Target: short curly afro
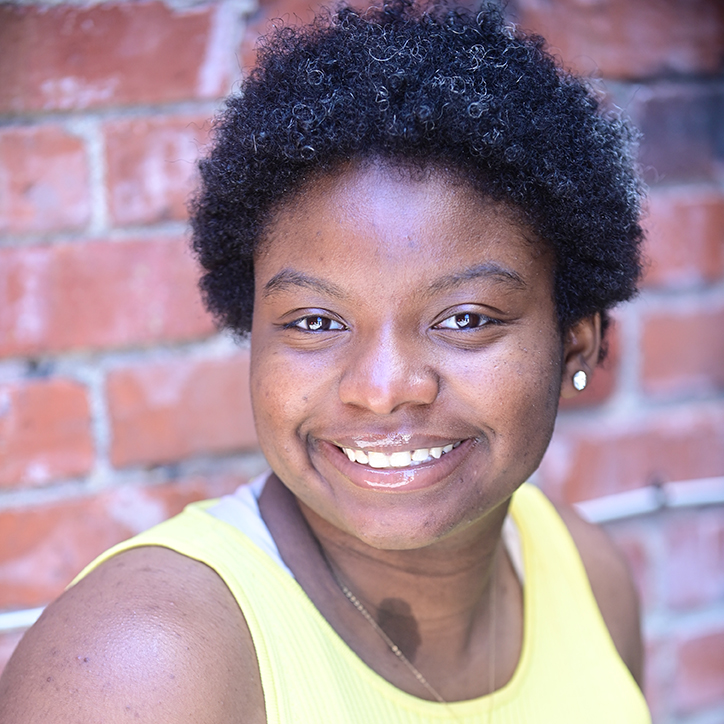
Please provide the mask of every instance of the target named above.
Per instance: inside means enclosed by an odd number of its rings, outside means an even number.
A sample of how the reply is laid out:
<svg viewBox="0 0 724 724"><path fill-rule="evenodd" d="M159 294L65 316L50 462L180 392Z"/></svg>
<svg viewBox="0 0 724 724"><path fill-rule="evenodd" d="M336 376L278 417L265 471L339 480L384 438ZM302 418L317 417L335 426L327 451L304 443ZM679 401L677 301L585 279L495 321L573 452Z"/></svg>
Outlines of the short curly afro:
<svg viewBox="0 0 724 724"><path fill-rule="evenodd" d="M555 295L561 330L598 311L606 328L609 308L633 295L641 272L640 249L643 235L639 222L642 188L631 156L637 135L623 119L602 110L596 96L584 82L558 67L539 36L525 36L507 25L499 9L490 3L477 12L433 3L422 5L403 0L395 0L361 13L349 7L322 13L307 27L278 27L260 42L257 65L214 123L211 151L200 163L201 187L191 203L192 245L205 272L200 283L207 306L219 324L244 337L251 328L254 290L253 257L268 222L279 205L320 173L333 172L351 161L376 158L392 162L454 169L484 194L515 208L538 239L549 245L555 256Z"/></svg>

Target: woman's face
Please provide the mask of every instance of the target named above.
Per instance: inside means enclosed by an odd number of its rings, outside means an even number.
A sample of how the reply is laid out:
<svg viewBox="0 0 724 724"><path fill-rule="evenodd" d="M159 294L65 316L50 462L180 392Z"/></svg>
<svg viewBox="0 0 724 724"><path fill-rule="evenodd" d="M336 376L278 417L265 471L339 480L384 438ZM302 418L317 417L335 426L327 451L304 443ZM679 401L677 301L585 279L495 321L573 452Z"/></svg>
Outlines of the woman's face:
<svg viewBox="0 0 724 724"><path fill-rule="evenodd" d="M562 347L554 305L551 257L501 207L481 199L469 186L441 172L413 173L382 165L370 165L316 181L278 213L255 260L256 291L252 334L251 392L260 445L273 470L302 503L341 530L378 548L401 549L424 547L478 524L535 471L551 437L561 383Z"/></svg>

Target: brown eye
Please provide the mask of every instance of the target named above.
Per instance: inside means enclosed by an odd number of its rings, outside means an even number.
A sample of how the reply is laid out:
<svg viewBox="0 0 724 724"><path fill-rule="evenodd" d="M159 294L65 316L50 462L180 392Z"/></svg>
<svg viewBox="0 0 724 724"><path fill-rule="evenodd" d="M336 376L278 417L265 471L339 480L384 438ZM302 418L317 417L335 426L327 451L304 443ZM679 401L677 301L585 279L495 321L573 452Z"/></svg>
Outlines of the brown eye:
<svg viewBox="0 0 724 724"><path fill-rule="evenodd" d="M483 315L471 312L461 312L447 318L437 325L438 328L456 330L463 330L479 328L490 322L489 318Z"/></svg>
<svg viewBox="0 0 724 724"><path fill-rule="evenodd" d="M468 313L462 313L464 314L455 315L455 322L458 328L469 328L478 326L479 319L478 315L472 315Z"/></svg>
<svg viewBox="0 0 724 724"><path fill-rule="evenodd" d="M344 326L339 322L328 317L317 315L309 315L294 321L290 326L304 331L315 332L344 330Z"/></svg>

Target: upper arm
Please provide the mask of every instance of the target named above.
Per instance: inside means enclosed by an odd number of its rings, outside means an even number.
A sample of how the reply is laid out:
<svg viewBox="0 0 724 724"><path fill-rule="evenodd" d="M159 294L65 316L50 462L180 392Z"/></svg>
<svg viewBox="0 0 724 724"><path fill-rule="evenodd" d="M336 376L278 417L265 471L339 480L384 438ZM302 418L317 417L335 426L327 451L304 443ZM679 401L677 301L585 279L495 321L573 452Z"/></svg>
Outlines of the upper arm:
<svg viewBox="0 0 724 724"><path fill-rule="evenodd" d="M263 705L254 650L244 619L228 589L212 569L166 549L149 547L127 551L105 562L52 604L23 638L0 680L0 719L4 724L94 722L146 721L161 724L263 721Z"/></svg>
<svg viewBox="0 0 724 724"><path fill-rule="evenodd" d="M592 590L604 620L620 656L631 672L640 687L643 682L643 647L640 624L640 612L638 595L626 561L602 529L584 520L571 508L562 506L558 509L577 547L588 576Z"/></svg>

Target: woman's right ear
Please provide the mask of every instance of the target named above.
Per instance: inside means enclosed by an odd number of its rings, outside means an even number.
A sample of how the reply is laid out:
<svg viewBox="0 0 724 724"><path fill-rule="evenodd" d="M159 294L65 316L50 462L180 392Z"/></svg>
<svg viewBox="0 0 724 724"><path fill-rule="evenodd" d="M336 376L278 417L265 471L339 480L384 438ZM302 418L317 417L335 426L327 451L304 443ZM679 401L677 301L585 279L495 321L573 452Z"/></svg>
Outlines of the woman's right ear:
<svg viewBox="0 0 724 724"><path fill-rule="evenodd" d="M561 390L561 397L567 400L576 396L588 385L598 360L601 344L601 318L599 312L578 321L570 327L566 333L564 344L564 359L562 371Z"/></svg>

